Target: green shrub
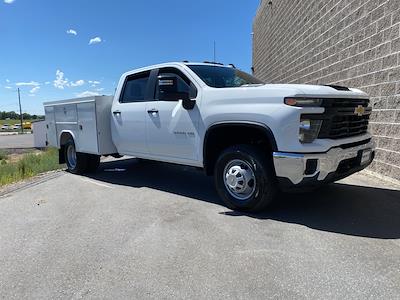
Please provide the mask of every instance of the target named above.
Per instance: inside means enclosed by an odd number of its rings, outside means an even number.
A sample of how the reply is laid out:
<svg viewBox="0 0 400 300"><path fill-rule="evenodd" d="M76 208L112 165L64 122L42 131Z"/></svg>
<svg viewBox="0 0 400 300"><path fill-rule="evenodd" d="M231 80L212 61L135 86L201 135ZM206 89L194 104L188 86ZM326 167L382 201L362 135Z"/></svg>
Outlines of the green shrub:
<svg viewBox="0 0 400 300"><path fill-rule="evenodd" d="M6 152L4 150L0 150L0 161L5 160L6 160L8 156Z"/></svg>
<svg viewBox="0 0 400 300"><path fill-rule="evenodd" d="M61 167L58 163L58 154L57 149L51 149L48 149L42 153L36 154L25 154L23 158L17 162L13 163L0 164L0 186L18 181L22 179L25 179L47 171L59 169Z"/></svg>

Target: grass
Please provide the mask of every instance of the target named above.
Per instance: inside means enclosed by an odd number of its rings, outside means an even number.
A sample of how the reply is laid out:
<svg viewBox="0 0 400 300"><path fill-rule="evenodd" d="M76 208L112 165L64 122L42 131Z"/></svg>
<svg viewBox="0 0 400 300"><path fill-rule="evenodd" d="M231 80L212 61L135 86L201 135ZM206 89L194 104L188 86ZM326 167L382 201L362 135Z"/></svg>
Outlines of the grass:
<svg viewBox="0 0 400 300"><path fill-rule="evenodd" d="M0 152L0 187L4 185L16 182L25 179L32 177L41 173L53 170L60 169L60 166L58 162L58 153L57 149L51 148L45 151L38 154L28 153L30 154L24 154L22 158L17 161L13 162L8 162L5 153L3 159Z"/></svg>
<svg viewBox="0 0 400 300"><path fill-rule="evenodd" d="M4 159L4 161L7 160L8 156L7 152L4 152L6 151L0 149L0 164Z"/></svg>

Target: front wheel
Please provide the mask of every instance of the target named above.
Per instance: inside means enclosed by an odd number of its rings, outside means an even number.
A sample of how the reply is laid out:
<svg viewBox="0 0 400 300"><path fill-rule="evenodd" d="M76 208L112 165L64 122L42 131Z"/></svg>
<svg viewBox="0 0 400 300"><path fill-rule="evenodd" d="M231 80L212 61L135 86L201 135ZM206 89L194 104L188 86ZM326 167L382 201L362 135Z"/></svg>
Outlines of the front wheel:
<svg viewBox="0 0 400 300"><path fill-rule="evenodd" d="M217 191L224 202L230 209L254 212L258 212L263 210L272 203L278 191L272 162L268 159L266 154L256 147L248 145L238 145L229 148L222 152L216 163L215 170L215 183Z"/></svg>

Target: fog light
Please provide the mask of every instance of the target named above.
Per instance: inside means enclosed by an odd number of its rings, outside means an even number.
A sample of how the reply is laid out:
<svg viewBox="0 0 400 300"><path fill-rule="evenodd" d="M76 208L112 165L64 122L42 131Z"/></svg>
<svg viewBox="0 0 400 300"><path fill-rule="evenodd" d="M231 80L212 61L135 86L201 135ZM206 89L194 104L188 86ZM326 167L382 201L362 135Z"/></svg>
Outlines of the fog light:
<svg viewBox="0 0 400 300"><path fill-rule="evenodd" d="M299 128L299 139L301 143L311 143L317 138L321 128L322 122L322 120L302 119L301 119Z"/></svg>
<svg viewBox="0 0 400 300"><path fill-rule="evenodd" d="M318 164L318 160L316 159L308 159L306 162L306 168L304 174L307 175L311 175L315 173L317 169Z"/></svg>

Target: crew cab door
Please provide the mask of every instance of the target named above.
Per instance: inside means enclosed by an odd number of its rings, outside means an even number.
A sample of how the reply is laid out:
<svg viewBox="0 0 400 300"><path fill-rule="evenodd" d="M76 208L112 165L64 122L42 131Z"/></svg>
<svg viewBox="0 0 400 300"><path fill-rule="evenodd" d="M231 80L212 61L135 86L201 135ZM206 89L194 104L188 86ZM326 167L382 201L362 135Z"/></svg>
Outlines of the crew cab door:
<svg viewBox="0 0 400 300"><path fill-rule="evenodd" d="M142 154L148 154L148 149L146 143L146 119L147 115L146 108L147 102L151 100L152 96L150 98L150 86L149 82L150 76L150 71L140 73L131 75L126 78L119 101L114 101L112 108L113 141L117 148L119 153L131 155Z"/></svg>
<svg viewBox="0 0 400 300"><path fill-rule="evenodd" d="M169 158L176 158L176 161L183 160L193 161L198 160L199 137L198 132L199 110L196 104L193 109L188 110L182 107L182 101L178 96L174 99L167 101L160 101L159 79L161 76L176 77L178 88L180 92L189 92L192 99L198 101L197 88L188 78L183 72L176 68L168 67L159 69L157 79L154 88L154 96L155 102L147 102L147 118L146 122L147 130L147 142L150 153L155 156Z"/></svg>

